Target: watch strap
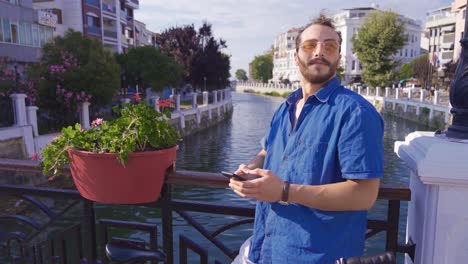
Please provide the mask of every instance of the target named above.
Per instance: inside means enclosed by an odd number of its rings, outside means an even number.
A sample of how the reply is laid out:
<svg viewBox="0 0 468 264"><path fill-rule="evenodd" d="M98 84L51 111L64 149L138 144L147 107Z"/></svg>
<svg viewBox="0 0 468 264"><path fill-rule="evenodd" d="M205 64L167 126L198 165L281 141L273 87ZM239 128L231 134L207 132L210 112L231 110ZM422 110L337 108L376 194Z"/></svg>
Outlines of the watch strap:
<svg viewBox="0 0 468 264"><path fill-rule="evenodd" d="M284 181L283 184L282 193L281 202L285 203L286 204L288 203L289 197L289 191L290 183L288 181Z"/></svg>

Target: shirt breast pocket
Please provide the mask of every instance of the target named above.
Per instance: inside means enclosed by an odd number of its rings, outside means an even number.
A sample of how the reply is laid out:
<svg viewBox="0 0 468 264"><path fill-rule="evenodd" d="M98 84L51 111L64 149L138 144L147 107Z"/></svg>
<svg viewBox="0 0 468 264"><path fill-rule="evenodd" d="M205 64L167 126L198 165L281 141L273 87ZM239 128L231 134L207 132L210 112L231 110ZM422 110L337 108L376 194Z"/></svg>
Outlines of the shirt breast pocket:
<svg viewBox="0 0 468 264"><path fill-rule="evenodd" d="M298 162L296 165L297 172L299 175L304 174L311 176L315 179L311 177L304 177L305 183L310 184L315 184L315 181L320 181L322 171L325 164L325 158L328 146L328 142L304 142L301 147L298 148Z"/></svg>

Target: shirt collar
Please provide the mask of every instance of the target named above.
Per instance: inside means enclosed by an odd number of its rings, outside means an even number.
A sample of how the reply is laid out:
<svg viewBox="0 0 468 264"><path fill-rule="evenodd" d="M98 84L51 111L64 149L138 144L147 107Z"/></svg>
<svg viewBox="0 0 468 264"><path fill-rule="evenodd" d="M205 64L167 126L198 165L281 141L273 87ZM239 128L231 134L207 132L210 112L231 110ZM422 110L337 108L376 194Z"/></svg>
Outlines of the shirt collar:
<svg viewBox="0 0 468 264"><path fill-rule="evenodd" d="M315 93L313 96L317 98L320 102L325 103L328 101L330 96L334 90L340 86L340 81L338 77L334 77ZM299 88L287 97L286 102L290 105L295 105L303 96L302 92L302 88Z"/></svg>

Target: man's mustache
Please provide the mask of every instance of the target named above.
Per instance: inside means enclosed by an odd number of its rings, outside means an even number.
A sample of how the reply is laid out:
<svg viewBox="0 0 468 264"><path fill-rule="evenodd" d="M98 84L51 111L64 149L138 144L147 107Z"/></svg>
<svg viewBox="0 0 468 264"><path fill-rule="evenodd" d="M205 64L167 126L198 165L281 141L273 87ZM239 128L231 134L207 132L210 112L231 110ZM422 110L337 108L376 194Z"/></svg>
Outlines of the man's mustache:
<svg viewBox="0 0 468 264"><path fill-rule="evenodd" d="M320 59L316 59L310 60L307 64L308 66L319 63L321 64L330 65L331 63L327 60L323 58L318 58Z"/></svg>

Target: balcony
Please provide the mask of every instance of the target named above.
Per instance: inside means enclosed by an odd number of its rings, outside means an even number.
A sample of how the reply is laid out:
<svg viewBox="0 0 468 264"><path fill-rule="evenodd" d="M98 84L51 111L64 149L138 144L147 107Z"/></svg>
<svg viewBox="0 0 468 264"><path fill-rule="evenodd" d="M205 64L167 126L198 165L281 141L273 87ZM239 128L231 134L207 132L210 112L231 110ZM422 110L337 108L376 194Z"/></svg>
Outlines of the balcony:
<svg viewBox="0 0 468 264"><path fill-rule="evenodd" d="M117 39L117 32L110 30L108 30L104 29L104 36L110 38Z"/></svg>
<svg viewBox="0 0 468 264"><path fill-rule="evenodd" d="M115 16L116 12L116 7L113 5L105 3L102 3L102 11L105 12L112 14Z"/></svg>
<svg viewBox="0 0 468 264"><path fill-rule="evenodd" d="M88 34L96 35L101 36L101 29L100 27L92 26L88 26L87 29Z"/></svg>
<svg viewBox="0 0 468 264"><path fill-rule="evenodd" d="M85 2L88 6L92 6L98 8L100 7L100 1L98 0L86 0Z"/></svg>
<svg viewBox="0 0 468 264"><path fill-rule="evenodd" d="M127 6L134 9L138 9L139 7L139 1L137 0L126 0L125 2L126 6Z"/></svg>

